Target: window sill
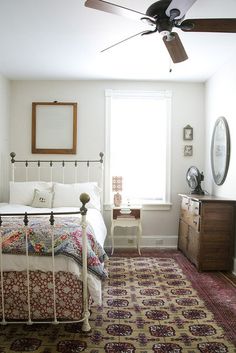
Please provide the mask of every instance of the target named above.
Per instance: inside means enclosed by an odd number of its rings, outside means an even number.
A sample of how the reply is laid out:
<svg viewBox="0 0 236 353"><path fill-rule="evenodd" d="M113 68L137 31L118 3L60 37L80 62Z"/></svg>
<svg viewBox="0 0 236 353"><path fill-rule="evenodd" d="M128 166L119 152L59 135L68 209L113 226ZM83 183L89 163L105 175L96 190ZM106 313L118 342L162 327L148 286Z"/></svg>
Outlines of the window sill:
<svg viewBox="0 0 236 353"><path fill-rule="evenodd" d="M172 203L163 203L157 204L159 203L154 204L154 203L152 204L143 204L142 206L142 210L145 211L163 211L170 210L172 206ZM104 210L106 211L110 211L113 207L113 205L111 204L105 204L104 206ZM130 205L133 207L136 205L132 204ZM127 207L127 205L123 205L121 206Z"/></svg>

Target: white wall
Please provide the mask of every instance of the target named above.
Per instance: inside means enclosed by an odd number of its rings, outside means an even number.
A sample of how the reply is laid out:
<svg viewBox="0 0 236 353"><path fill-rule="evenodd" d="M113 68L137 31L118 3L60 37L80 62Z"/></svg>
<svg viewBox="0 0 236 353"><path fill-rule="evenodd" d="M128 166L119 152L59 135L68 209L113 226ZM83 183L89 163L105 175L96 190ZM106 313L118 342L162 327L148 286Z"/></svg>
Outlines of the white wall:
<svg viewBox="0 0 236 353"><path fill-rule="evenodd" d="M178 227L179 200L177 194L188 190L185 179L185 175L189 166L196 165L202 172L204 165L205 136L204 129L204 85L200 83L174 83L126 81L13 81L11 95L11 150L16 152L18 158L36 158L31 153L31 105L33 101L63 101L78 102L78 140L77 157L82 158L95 158L100 151L104 151L105 145L105 104L104 93L105 89L114 89L171 90L173 95L172 114L172 126L171 151L172 155L171 186L172 193L171 198L173 205L170 211L144 211L143 216L143 233L146 237L143 241L143 245L156 244L153 236L174 236L175 245ZM189 123L194 129L193 157L183 157L183 147L185 143L183 139L183 127ZM109 211L105 215L106 222L109 228ZM63 158L72 158L65 155Z"/></svg>
<svg viewBox="0 0 236 353"><path fill-rule="evenodd" d="M10 116L9 112L10 92L10 85L8 80L0 74L0 202L7 201L8 195L7 189L8 187L8 165L9 157L8 159L9 153L9 124Z"/></svg>
<svg viewBox="0 0 236 353"><path fill-rule="evenodd" d="M214 195L236 199L236 189L235 185L236 175L236 169L235 165L236 155L236 107L235 103L236 97L236 66L235 59L225 64L206 84L206 132L207 130L206 139L206 149L207 153L206 163L207 181L206 186L209 192ZM214 182L212 177L210 161L210 149L212 133L216 119L221 116L224 116L227 120L229 126L231 142L230 162L227 177L223 185L217 186Z"/></svg>
<svg viewBox="0 0 236 353"><path fill-rule="evenodd" d="M206 187L211 194L222 197L225 197L236 200L236 188L235 184L236 176L236 167L235 163L236 159L236 106L235 102L236 98L236 64L234 59L226 63L206 84L206 151L208 151L206 157L206 168L207 178ZM225 181L222 186L217 186L214 182L212 177L210 159L210 150L212 133L216 119L221 116L224 116L227 120L229 126L231 143L230 162L227 176ZM235 250L234 271L236 274L236 241L235 244Z"/></svg>

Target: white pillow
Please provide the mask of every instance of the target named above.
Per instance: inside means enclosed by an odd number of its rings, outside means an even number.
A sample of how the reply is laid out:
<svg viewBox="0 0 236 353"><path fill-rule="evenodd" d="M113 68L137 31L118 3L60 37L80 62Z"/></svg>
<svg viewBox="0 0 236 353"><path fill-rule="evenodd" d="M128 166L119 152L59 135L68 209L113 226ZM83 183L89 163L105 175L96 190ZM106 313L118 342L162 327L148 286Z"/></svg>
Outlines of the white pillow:
<svg viewBox="0 0 236 353"><path fill-rule="evenodd" d="M41 208L51 208L52 206L53 193L52 191L40 190L35 189L34 194L34 196L33 201L31 205L32 207Z"/></svg>
<svg viewBox="0 0 236 353"><path fill-rule="evenodd" d="M81 207L82 205L80 201L80 195L83 193L87 193L90 197L90 202L85 207L91 208L95 208L99 210L101 209L100 196L100 189L96 182L88 182L86 183L80 183L68 184L54 183L54 190L53 188L54 193L53 206L54 208L59 207Z"/></svg>
<svg viewBox="0 0 236 353"><path fill-rule="evenodd" d="M52 183L48 182L32 181L28 182L10 182L10 198L9 202L12 204L31 205L34 197L34 190L37 189L41 191L43 190L48 191L52 191Z"/></svg>

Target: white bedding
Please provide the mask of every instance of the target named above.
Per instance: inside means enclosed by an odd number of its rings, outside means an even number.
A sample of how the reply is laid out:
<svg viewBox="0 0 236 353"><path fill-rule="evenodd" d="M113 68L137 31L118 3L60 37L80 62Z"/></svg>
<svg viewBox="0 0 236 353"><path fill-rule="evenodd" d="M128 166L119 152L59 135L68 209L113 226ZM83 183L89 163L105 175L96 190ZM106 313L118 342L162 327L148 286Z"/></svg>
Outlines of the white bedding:
<svg viewBox="0 0 236 353"><path fill-rule="evenodd" d="M44 208L33 208L33 207L15 204L0 204L0 213L33 213L61 212L78 211L78 208L64 207L50 209ZM102 215L97 209L88 209L86 220L92 228L97 241L103 246L106 238L106 229ZM3 254L3 271L22 271L26 270L26 265L25 256L21 255L15 255ZM73 259L63 256L55 256L55 271L61 271L70 272L76 275L81 279L82 275L81 268L75 263ZM94 275L88 272L88 287L95 304L101 304L102 300L101 281ZM47 257L37 257L29 256L30 269L34 270L49 271L52 267L52 260Z"/></svg>

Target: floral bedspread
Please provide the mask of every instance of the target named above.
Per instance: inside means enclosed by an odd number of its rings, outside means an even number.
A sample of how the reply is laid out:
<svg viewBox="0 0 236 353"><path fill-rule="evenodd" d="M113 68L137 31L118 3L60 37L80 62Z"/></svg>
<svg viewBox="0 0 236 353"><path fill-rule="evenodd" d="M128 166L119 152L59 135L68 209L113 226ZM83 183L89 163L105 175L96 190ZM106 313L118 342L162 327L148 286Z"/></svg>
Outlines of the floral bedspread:
<svg viewBox="0 0 236 353"><path fill-rule="evenodd" d="M54 254L67 256L72 258L82 267L82 229L77 217L57 217L55 221L53 229L54 239ZM49 222L49 217L29 217L29 223L27 228L28 248L29 255L50 256L52 253L52 228ZM8 217L3 219L3 222L1 227L2 239L2 249L3 253L14 254L26 254L26 243L25 239L26 233L25 227L23 223L23 219L18 217ZM104 250L94 237L91 227L88 224L87 229L87 234L88 254L87 258L88 266L88 270L101 278L107 277L107 273L104 267L103 263L107 256Z"/></svg>

